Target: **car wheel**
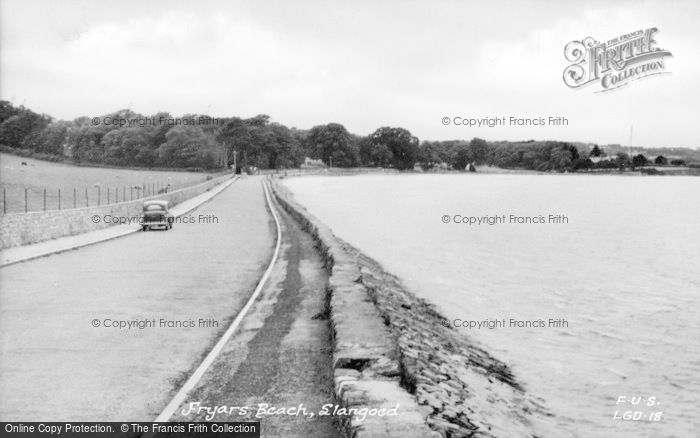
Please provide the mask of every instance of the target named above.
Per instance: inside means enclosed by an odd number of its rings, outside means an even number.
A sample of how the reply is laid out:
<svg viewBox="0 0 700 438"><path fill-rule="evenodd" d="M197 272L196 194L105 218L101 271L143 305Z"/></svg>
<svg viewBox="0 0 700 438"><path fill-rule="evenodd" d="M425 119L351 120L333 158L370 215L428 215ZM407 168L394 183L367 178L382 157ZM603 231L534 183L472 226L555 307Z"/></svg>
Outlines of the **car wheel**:
<svg viewBox="0 0 700 438"><path fill-rule="evenodd" d="M144 225L142 227L142 231L144 231L144 232L148 230L148 226Z"/></svg>

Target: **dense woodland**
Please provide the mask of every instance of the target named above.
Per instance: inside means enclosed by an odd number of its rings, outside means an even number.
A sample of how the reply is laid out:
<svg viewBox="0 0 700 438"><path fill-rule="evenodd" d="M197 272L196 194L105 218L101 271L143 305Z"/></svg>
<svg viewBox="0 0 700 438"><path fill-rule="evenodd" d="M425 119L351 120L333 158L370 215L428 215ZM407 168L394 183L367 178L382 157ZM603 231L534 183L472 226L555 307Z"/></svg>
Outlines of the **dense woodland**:
<svg viewBox="0 0 700 438"><path fill-rule="evenodd" d="M490 142L477 138L467 141L420 141L406 129L398 127L381 127L365 137L349 133L342 124L334 123L316 126L308 130L295 129L271 121L267 114L245 119L237 117L210 119L203 115L191 114L176 118L167 113L145 116L127 109L95 118L81 117L71 121L56 120L21 106L17 107L6 101L0 101L0 147L3 151L52 160L67 160L80 164L140 167L180 168L214 170L236 165L240 168L253 167L265 169L298 168L309 158L330 167L377 167L411 170L418 166L424 170L445 169L468 170L483 164L504 168L543 171L589 171L597 169L632 169L649 165L683 165L700 161L700 151L684 148L666 150L647 150L647 155L640 153L629 155L620 145L608 145L603 148L595 145L554 141ZM663 156L664 151L671 153L669 157Z"/></svg>

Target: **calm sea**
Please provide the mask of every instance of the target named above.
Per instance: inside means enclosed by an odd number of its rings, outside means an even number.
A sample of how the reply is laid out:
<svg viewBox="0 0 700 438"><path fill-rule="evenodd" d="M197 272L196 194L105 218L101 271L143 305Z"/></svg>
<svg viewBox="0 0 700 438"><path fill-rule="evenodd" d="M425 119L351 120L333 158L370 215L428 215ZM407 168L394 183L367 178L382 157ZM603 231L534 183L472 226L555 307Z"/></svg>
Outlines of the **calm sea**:
<svg viewBox="0 0 700 438"><path fill-rule="evenodd" d="M496 356L509 364L530 393L543 399L555 418L555 436L600 437L696 437L700 428L700 178L561 175L375 175L340 177L300 177L284 181L301 203L342 237L398 275L412 291L437 305L444 315L459 325L482 322L482 328L457 328L486 346ZM462 223L470 217L482 218L482 225Z"/></svg>

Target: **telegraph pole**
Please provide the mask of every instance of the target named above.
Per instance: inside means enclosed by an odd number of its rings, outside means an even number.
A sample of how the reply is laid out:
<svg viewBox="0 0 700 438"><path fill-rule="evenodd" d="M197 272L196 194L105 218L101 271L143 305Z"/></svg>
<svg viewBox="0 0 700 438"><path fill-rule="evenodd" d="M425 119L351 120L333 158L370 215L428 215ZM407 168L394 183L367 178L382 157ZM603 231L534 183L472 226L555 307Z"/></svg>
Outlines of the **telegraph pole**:
<svg viewBox="0 0 700 438"><path fill-rule="evenodd" d="M630 128L630 136L629 145L631 149L633 146L633 125L631 125Z"/></svg>

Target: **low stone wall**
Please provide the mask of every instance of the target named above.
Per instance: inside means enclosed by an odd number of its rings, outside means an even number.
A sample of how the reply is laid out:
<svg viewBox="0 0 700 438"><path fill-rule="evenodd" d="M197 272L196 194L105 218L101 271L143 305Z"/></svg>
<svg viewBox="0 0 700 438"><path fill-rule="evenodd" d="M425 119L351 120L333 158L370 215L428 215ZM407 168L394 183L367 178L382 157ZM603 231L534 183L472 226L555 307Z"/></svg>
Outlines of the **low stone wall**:
<svg viewBox="0 0 700 438"><path fill-rule="evenodd" d="M327 226L316 219L295 201L287 189L273 182L273 192L279 204L309 232L317 242L330 274L328 287L329 299L329 314L333 336L333 354L335 393L337 403L346 408L363 409L389 409L398 407L396 416L367 416L363 421L355 416L341 417L341 430L345 437L359 438L380 437L425 438L433 436L425 421L428 411L417 404L415 399L401 387L401 373L396 345L387 326L364 286L360 283L361 275L358 265Z"/></svg>
<svg viewBox="0 0 700 438"><path fill-rule="evenodd" d="M154 199L161 199L168 200L172 206L205 192L228 179L232 178L234 174L226 174L202 183L167 193L155 195L147 198L107 205L61 210L21 213L13 213L0 216L0 249L30 244L61 237L79 234L108 227L116 224L101 220L97 222L93 221L93 216L104 218L107 214L116 217L139 217L142 213L142 205L145 200Z"/></svg>
<svg viewBox="0 0 700 438"><path fill-rule="evenodd" d="M542 431L550 430L548 414L541 403L525 393L506 365L494 358L463 334L449 326L449 322L430 305L407 291L397 278L385 272L379 264L333 235L330 229L297 203L287 189L273 182L273 191L278 201L316 240L329 269L329 314L334 336L335 395L341 405L358 408L399 407L399 415L392 417L369 417L363 422L353 418L344 420L341 425L344 436L356 438L375 437L538 437Z"/></svg>

